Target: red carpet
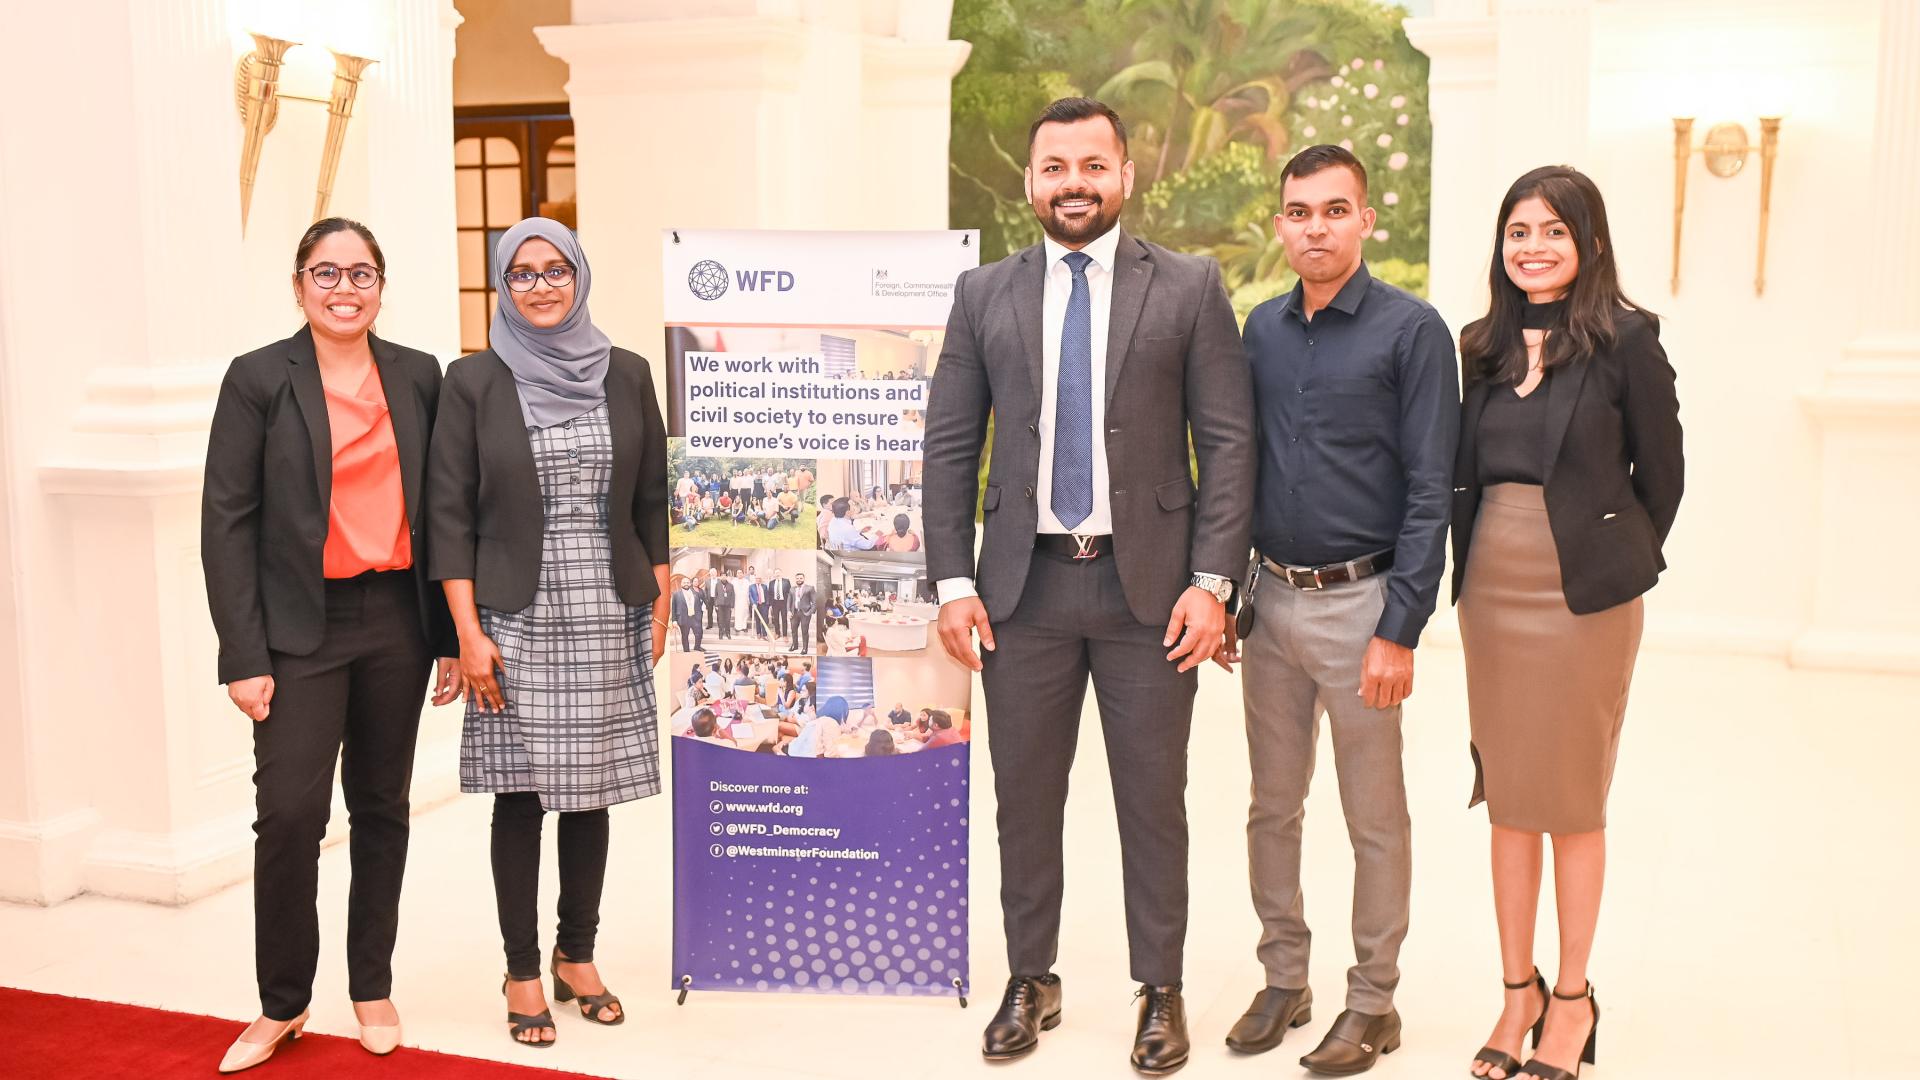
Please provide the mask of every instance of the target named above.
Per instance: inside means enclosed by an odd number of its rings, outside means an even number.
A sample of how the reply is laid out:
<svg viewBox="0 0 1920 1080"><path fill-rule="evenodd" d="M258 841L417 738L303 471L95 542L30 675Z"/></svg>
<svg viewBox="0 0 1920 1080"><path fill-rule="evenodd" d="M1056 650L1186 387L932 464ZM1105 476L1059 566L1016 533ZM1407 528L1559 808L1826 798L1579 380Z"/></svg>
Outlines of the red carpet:
<svg viewBox="0 0 1920 1080"><path fill-rule="evenodd" d="M90 1080L121 1077L160 1080L177 1077L215 1078L218 1062L242 1026L236 1021L0 987L0 1075L10 1080ZM372 1057L352 1039L309 1033L296 1042L283 1046L267 1064L238 1075L261 1080L336 1080L340 1078L385 1077L395 1080L564 1080L582 1075L404 1048L384 1057Z"/></svg>

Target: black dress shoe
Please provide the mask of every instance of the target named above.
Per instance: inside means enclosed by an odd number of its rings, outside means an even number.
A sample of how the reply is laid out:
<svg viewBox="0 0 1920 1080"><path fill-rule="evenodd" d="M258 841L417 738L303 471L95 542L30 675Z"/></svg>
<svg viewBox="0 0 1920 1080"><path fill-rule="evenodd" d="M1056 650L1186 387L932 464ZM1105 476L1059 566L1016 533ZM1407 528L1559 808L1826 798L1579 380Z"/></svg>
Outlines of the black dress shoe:
<svg viewBox="0 0 1920 1080"><path fill-rule="evenodd" d="M1180 983L1164 986L1143 985L1136 994L1141 1003L1138 1010L1136 1039L1130 1060L1136 1070L1146 1075L1157 1076L1175 1072L1187 1063L1190 1047Z"/></svg>
<svg viewBox="0 0 1920 1080"><path fill-rule="evenodd" d="M983 1056L990 1061L1005 1061L1020 1057L1036 1048L1040 1031L1055 1028L1061 1021L1061 981L1057 975L1051 973L1038 976L1014 976L1009 979L1002 1003L985 1030L983 1041Z"/></svg>
<svg viewBox="0 0 1920 1080"><path fill-rule="evenodd" d="M1348 1010L1342 1012L1317 1048L1301 1059L1300 1064L1316 1074L1339 1076L1354 1075L1371 1069L1381 1054L1394 1052L1399 1046L1401 1039L1401 1020L1397 1011L1390 1009L1386 1015L1370 1015Z"/></svg>
<svg viewBox="0 0 1920 1080"><path fill-rule="evenodd" d="M1257 994L1252 1003L1227 1036L1226 1045L1231 1049L1244 1054L1263 1053L1278 1046L1289 1029L1310 1023L1312 996L1310 988L1290 989L1267 987Z"/></svg>

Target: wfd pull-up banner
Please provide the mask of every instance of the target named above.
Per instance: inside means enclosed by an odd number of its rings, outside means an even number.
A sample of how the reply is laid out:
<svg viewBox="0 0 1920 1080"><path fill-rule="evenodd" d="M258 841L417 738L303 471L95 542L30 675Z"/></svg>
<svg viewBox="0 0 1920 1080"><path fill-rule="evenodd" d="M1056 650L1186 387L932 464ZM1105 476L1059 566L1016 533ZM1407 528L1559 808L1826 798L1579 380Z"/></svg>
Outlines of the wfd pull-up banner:
<svg viewBox="0 0 1920 1080"><path fill-rule="evenodd" d="M926 403L958 274L977 263L978 233L970 231L843 233L666 230L663 240L672 524L670 683L675 848L674 981L675 988L906 995L967 993L968 820L970 676L938 646L934 584L927 578L921 510L921 450Z"/></svg>

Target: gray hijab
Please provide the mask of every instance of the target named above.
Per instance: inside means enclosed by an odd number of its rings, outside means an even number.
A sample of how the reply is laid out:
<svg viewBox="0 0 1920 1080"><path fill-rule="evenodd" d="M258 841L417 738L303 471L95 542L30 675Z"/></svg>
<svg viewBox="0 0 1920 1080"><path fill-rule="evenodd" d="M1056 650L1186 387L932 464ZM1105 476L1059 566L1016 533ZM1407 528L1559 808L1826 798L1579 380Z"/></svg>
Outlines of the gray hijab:
<svg viewBox="0 0 1920 1080"><path fill-rule="evenodd" d="M593 325L587 306L591 276L584 252L573 232L561 223L544 217L531 217L509 228L497 244L495 266L501 274L512 265L522 243L537 237L550 242L575 268L573 306L564 321L550 329L535 328L517 308L503 279L499 286L503 292L489 328L491 348L514 374L524 418L528 427L545 428L579 417L605 401L604 382L609 363L611 341Z"/></svg>

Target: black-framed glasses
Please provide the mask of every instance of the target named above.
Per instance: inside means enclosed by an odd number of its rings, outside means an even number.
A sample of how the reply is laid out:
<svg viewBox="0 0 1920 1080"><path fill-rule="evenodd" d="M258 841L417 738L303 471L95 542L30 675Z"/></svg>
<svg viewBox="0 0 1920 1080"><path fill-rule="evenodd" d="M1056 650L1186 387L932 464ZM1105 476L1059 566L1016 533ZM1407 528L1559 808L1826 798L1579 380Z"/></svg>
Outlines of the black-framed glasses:
<svg viewBox="0 0 1920 1080"><path fill-rule="evenodd" d="M322 263L303 268L300 272L309 274L315 285L328 291L337 287L343 276L359 289L370 289L383 280L383 274L377 267L362 263L343 268L330 263Z"/></svg>
<svg viewBox="0 0 1920 1080"><path fill-rule="evenodd" d="M523 293L531 291L539 280L544 279L549 286L556 289L565 288L574 279L575 267L562 263L550 267L543 271L523 270L509 270L503 274L503 278L512 291Z"/></svg>

